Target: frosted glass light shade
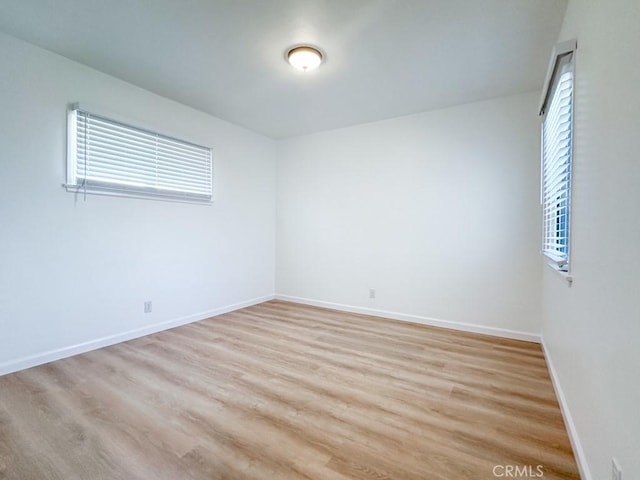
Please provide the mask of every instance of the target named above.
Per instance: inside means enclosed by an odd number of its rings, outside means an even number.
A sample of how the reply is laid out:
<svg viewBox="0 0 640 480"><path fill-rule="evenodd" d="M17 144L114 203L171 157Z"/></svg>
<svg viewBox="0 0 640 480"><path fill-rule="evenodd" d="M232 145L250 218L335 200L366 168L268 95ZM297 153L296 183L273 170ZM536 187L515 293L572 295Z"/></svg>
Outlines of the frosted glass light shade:
<svg viewBox="0 0 640 480"><path fill-rule="evenodd" d="M321 63L323 59L322 53L318 50L309 46L300 46L292 49L288 52L287 57L290 64L295 68L305 72L317 68Z"/></svg>

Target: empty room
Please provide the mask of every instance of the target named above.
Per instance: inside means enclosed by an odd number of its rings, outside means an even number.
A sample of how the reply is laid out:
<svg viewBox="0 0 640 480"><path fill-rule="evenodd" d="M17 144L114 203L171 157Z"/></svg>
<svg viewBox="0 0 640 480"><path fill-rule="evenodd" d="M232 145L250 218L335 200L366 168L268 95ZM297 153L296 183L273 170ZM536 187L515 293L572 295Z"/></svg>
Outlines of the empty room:
<svg viewBox="0 0 640 480"><path fill-rule="evenodd" d="M622 0L4 0L0 10L0 480L341 480L640 479L640 1Z"/></svg>

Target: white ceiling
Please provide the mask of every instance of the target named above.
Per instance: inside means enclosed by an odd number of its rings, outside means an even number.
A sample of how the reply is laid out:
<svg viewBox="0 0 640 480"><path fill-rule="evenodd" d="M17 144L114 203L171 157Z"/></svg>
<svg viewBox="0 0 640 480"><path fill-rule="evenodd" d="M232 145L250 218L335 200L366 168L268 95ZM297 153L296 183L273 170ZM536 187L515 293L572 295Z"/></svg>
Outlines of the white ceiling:
<svg viewBox="0 0 640 480"><path fill-rule="evenodd" d="M389 118L464 103L541 89L548 61L568 0L107 0L2 0L0 8L0 30L142 87L276 139ZM301 42L317 45L326 53L326 61L318 70L308 73L297 72L284 61L285 50Z"/></svg>

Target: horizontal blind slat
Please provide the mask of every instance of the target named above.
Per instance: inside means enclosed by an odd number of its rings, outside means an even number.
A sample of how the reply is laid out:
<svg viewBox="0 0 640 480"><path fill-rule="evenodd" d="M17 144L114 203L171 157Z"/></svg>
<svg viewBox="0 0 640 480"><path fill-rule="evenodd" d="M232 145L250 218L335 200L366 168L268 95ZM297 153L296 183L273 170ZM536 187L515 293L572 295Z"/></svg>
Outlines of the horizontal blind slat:
<svg viewBox="0 0 640 480"><path fill-rule="evenodd" d="M94 150L92 154L91 168L98 166L104 168L116 170L123 169L130 171L146 171L155 174L158 172L166 172L177 177L185 177L197 179L210 176L208 170L204 169L194 169L181 166L174 166L173 164L159 161L155 159L146 159L142 157L134 157L123 154L112 154L108 151L104 150Z"/></svg>
<svg viewBox="0 0 640 480"><path fill-rule="evenodd" d="M567 71L560 76L553 93L542 124L542 182L543 243L543 251L556 258L568 260L569 222L569 209L571 170L570 166L572 149L571 141L573 116L573 77L571 72Z"/></svg>
<svg viewBox="0 0 640 480"><path fill-rule="evenodd" d="M81 110L76 110L74 116L76 124L73 128L75 133L75 178L81 181L85 188L128 194L132 192L143 195L210 200L212 183L212 168L211 149L132 126Z"/></svg>

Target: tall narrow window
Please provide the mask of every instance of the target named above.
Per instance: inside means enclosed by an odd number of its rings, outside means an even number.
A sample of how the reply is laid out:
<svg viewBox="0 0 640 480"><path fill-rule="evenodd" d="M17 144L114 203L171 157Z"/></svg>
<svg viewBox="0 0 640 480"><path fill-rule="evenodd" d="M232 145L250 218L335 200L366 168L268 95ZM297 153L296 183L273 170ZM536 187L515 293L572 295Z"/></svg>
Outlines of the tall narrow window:
<svg viewBox="0 0 640 480"><path fill-rule="evenodd" d="M568 271L569 266L570 244L571 180L572 161L573 93L574 77L573 60L576 42L572 41L557 45L552 59L540 111L542 118L542 136L541 199L543 214L543 253L554 262L562 271Z"/></svg>
<svg viewBox="0 0 640 480"><path fill-rule="evenodd" d="M209 203L212 195L212 166L211 149L116 121L78 108L72 108L69 113L68 132L67 190L130 196L141 196Z"/></svg>

